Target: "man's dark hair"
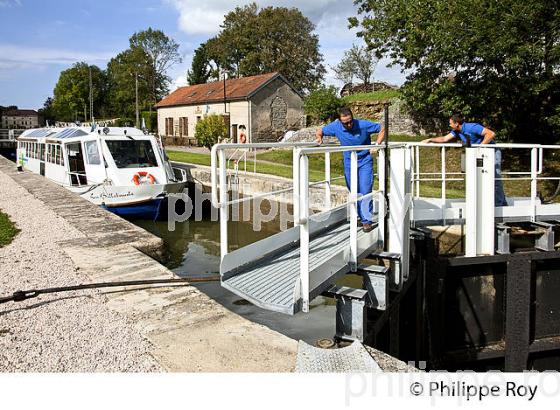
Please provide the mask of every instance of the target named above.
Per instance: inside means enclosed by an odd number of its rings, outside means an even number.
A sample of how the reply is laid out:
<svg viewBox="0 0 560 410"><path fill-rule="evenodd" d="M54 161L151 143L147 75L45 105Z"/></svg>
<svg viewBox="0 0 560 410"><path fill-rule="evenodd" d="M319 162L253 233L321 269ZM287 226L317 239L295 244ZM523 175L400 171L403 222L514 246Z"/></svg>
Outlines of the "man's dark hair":
<svg viewBox="0 0 560 410"><path fill-rule="evenodd" d="M246 129L245 125L239 125L239 129Z"/></svg>
<svg viewBox="0 0 560 410"><path fill-rule="evenodd" d="M351 116L353 119L353 114L350 108L348 107L342 107L338 110L338 114L339 118L343 116Z"/></svg>
<svg viewBox="0 0 560 410"><path fill-rule="evenodd" d="M462 115L457 113L455 114L454 114L449 118L453 121L462 125L464 123L464 119Z"/></svg>

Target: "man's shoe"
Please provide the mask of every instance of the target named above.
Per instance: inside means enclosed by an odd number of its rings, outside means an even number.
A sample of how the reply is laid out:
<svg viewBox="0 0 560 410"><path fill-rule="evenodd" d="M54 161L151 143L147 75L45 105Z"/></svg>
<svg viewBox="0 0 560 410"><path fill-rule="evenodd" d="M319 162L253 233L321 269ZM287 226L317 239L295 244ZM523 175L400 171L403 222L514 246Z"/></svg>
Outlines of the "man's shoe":
<svg viewBox="0 0 560 410"><path fill-rule="evenodd" d="M362 225L363 229L364 232L368 232L372 231L374 227L373 225L368 223L365 223Z"/></svg>

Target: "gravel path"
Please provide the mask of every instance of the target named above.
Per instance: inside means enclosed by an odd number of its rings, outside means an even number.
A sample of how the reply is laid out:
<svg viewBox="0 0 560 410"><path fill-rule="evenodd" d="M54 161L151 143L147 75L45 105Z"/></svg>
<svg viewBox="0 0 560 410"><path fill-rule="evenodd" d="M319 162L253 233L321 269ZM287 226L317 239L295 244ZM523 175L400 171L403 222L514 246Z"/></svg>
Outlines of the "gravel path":
<svg viewBox="0 0 560 410"><path fill-rule="evenodd" d="M0 305L0 372L135 372L162 371L161 367L150 354L152 346L142 337L132 321L108 308L104 303L104 297L94 290L41 296L27 301ZM10 245L0 249L0 296L8 295L17 290L70 285L89 282L88 278L78 272L71 260L55 242L72 239L80 241L84 236L6 175L0 172L0 209L9 215L21 231Z"/></svg>

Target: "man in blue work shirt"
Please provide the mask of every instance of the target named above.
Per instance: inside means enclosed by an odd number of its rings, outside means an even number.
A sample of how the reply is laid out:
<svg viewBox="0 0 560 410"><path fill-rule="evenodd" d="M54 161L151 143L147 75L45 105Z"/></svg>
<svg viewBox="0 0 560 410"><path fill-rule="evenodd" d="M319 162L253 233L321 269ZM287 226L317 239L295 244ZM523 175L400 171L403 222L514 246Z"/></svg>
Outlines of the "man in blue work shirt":
<svg viewBox="0 0 560 410"><path fill-rule="evenodd" d="M494 144L495 132L477 123L465 123L462 116L458 114L454 114L449 120L451 132L445 136L439 137L429 138L422 141L424 143L446 143L461 140L469 146L472 144ZM503 187L501 179L501 151L495 148L495 206L508 206Z"/></svg>
<svg viewBox="0 0 560 410"><path fill-rule="evenodd" d="M376 144L380 144L383 140L383 127L379 124L364 120L357 120L353 118L353 114L349 108L345 107L339 110L339 119L317 130L316 136L316 140L320 145L324 136L335 136L340 142L341 146L350 146L371 145L371 134L379 132ZM365 150L357 151L358 161L358 195L366 195L372 193L373 183L373 161L370 150ZM364 232L370 232L373 228L372 222L373 216L373 199L370 197L358 202L357 208ZM349 190L350 189L351 163L351 152L344 152L344 166L346 183Z"/></svg>

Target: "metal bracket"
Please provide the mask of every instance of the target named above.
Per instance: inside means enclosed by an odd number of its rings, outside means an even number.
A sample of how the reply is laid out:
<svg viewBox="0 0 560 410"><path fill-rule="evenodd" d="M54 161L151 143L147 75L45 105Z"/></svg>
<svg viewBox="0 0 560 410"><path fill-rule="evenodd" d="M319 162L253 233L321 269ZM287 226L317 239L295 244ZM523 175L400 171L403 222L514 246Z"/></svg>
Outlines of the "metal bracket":
<svg viewBox="0 0 560 410"><path fill-rule="evenodd" d="M553 225L545 222L532 222L531 225L535 227L541 234L535 241L535 248L542 251L554 251L555 242L554 241L554 236Z"/></svg>
<svg viewBox="0 0 560 410"><path fill-rule="evenodd" d="M363 287L368 292L366 301L367 307L382 311L386 310L389 297L389 289L388 282L389 268L383 266L373 265L371 266L360 266L359 271L363 276Z"/></svg>
<svg viewBox="0 0 560 410"><path fill-rule="evenodd" d="M353 341L358 340L363 342L366 335L367 314L366 301L368 293L366 290L346 287L333 286L323 294L325 295L336 298L336 333L335 338L342 340Z"/></svg>

